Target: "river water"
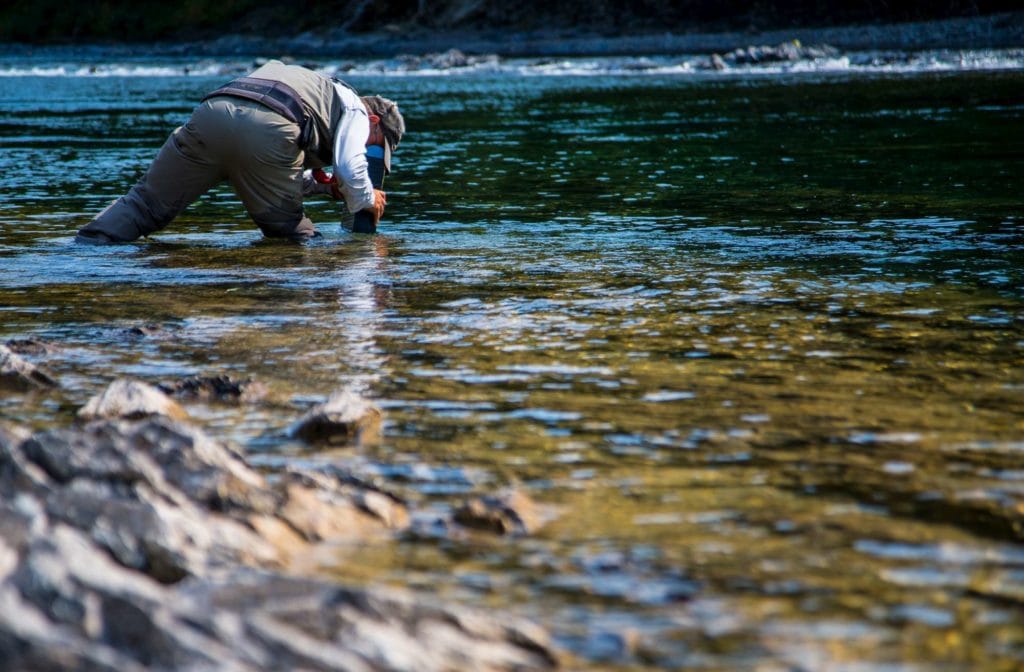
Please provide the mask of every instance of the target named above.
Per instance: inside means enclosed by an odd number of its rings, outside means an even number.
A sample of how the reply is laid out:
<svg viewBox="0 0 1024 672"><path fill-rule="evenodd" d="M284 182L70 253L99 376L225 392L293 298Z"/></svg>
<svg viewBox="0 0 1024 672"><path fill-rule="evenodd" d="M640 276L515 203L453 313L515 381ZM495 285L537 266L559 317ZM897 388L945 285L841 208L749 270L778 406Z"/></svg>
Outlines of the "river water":
<svg viewBox="0 0 1024 672"><path fill-rule="evenodd" d="M61 379L62 390L0 399L0 419L39 428L72 423L75 410L114 377L129 375L154 383L221 373L265 382L270 400L250 405L192 403L188 411L213 435L236 442L270 472L293 463L338 463L400 490L417 501L420 532L401 539L326 550L310 561L312 571L352 581L397 584L459 602L527 616L548 627L575 667L719 670L1017 670L1024 662L1024 54L1012 52L847 55L829 62L708 72L683 58L490 62L452 72L368 62L343 66L354 86L399 100L410 128L387 183L389 209L377 237L347 234L330 202L307 208L325 236L305 246L263 241L229 190L212 191L165 231L137 244L105 248L75 246L72 233L131 184L203 93L251 66L251 61L81 60L37 54L8 57L0 71L0 338L42 338L60 348L31 358ZM317 452L287 439L284 430L308 406L343 385L355 388L386 409L382 438L375 444ZM514 540L432 529L430 519L468 496L512 486L529 493L551 517L539 534Z"/></svg>

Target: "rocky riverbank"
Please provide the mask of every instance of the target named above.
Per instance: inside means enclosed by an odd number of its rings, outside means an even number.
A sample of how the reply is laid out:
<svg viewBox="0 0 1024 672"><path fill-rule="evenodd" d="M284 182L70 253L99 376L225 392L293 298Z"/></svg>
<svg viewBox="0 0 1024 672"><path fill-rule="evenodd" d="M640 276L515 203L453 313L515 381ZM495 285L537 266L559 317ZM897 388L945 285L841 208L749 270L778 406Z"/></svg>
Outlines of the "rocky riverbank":
<svg viewBox="0 0 1024 672"><path fill-rule="evenodd" d="M185 407L155 387L127 379L114 381L79 410L80 424L33 433L13 424L0 425L0 658L10 670L272 670L293 669L328 670L518 670L555 668L558 660L545 632L532 624L435 603L417 595L378 588L354 587L296 575L296 562L321 544L416 532L410 503L400 494L330 466L265 474L254 468L240 450L213 439L191 421ZM295 421L294 434L312 442L358 442L379 423L381 411L365 400L344 391ZM530 502L523 494L473 499L431 529L459 527L523 535L537 528ZM43 395L60 383L5 346L0 346L0 388ZM168 387L187 397L199 388L230 394L247 387L222 377Z"/></svg>
<svg viewBox="0 0 1024 672"><path fill-rule="evenodd" d="M283 53L387 56L397 53L427 53L456 48L471 54L495 54L505 57L532 56L586 56L719 53L753 45L773 45L796 40L806 44L828 44L843 50L995 48L1024 47L1024 11L994 15L943 20L887 24L869 24L832 27L712 32L686 32L591 34L563 31L519 33L495 32L435 32L419 30L353 35L337 32L320 35L309 33L280 41ZM229 36L200 47L214 50L245 51L256 42L253 37Z"/></svg>

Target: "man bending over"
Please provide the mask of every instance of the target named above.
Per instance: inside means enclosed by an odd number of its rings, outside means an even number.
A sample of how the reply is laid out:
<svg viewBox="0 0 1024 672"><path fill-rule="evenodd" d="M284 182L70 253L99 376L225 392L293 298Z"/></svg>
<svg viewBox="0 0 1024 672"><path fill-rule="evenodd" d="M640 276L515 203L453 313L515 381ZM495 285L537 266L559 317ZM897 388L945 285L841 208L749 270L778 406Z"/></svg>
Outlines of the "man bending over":
<svg viewBox="0 0 1024 672"><path fill-rule="evenodd" d="M405 122L395 102L376 96L361 97L346 83L302 67L270 61L246 77L237 79L207 95L186 123L172 133L147 171L127 195L120 197L77 233L78 243L114 243L131 241L164 228L189 205L213 187L227 180L264 236L303 240L319 235L303 209L303 195L327 193L344 202L351 213L366 211L375 227L383 214L386 202L385 193L373 187L367 167L366 146L375 145L383 150L385 171L390 173L390 156L405 132ZM327 179L322 168L333 166L333 178Z"/></svg>

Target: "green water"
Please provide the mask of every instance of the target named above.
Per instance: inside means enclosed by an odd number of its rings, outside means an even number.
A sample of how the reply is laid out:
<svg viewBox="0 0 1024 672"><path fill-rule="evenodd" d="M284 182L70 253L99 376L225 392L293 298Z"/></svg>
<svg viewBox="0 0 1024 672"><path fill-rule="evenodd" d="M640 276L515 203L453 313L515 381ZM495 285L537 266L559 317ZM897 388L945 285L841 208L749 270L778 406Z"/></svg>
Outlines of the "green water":
<svg viewBox="0 0 1024 672"><path fill-rule="evenodd" d="M1024 660L1024 73L1016 72L898 76L646 77L393 77L352 82L400 101L410 129L387 185L389 209L379 237L340 232L332 204L309 206L325 238L305 246L264 242L228 190L212 193L150 241L116 248L77 248L72 233L137 178L168 133L221 77L0 78L0 338L36 336L61 348L32 358L62 380L62 390L0 399L0 419L40 428L72 423L75 410L113 378L127 374L153 383L219 373L264 381L272 395L262 405L191 404L188 411L215 436L236 441L269 471L296 461L341 463L413 497L423 532L399 540L327 549L311 560L312 571L349 580L393 583L532 618L548 627L574 668L722 670L1018 670ZM342 385L353 385L386 409L380 443L317 453L287 440L283 431L306 407ZM522 488L553 515L539 534L518 540L431 531L430 519L467 496L511 485ZM148 337L125 334L141 324L161 327Z"/></svg>

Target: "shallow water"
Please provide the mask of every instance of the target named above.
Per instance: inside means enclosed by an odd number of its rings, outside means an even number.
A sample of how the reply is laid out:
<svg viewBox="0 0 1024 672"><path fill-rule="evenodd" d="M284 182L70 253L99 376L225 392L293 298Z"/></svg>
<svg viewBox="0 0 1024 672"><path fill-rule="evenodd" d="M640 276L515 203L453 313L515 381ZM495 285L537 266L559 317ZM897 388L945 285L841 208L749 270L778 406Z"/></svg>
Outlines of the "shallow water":
<svg viewBox="0 0 1024 672"><path fill-rule="evenodd" d="M69 424L78 406L114 377L128 374L154 383L222 372L265 382L271 401L257 405L190 404L189 410L214 435L241 443L269 471L296 461L342 464L400 489L419 501L421 533L402 540L331 549L310 560L318 571L352 580L394 583L528 616L548 626L579 667L792 670L1014 670L1024 662L1024 71L757 73L724 77L618 72L537 77L509 71L462 76L390 73L381 90L402 103L410 129L387 184L390 205L380 236L364 237L340 231L332 204L309 207L325 236L306 247L262 241L229 190L209 194L165 231L140 244L111 248L75 247L72 232L136 180L168 133L223 75L0 76L0 338L36 336L61 348L33 358L61 379L61 392L3 397L0 418L37 427ZM308 406L342 385L352 385L387 409L380 444L315 453L284 438L285 428ZM555 516L537 536L511 540L431 532L430 513L511 483L523 488ZM351 83L367 91L380 82L355 74ZM142 324L160 327L148 336L127 333Z"/></svg>

